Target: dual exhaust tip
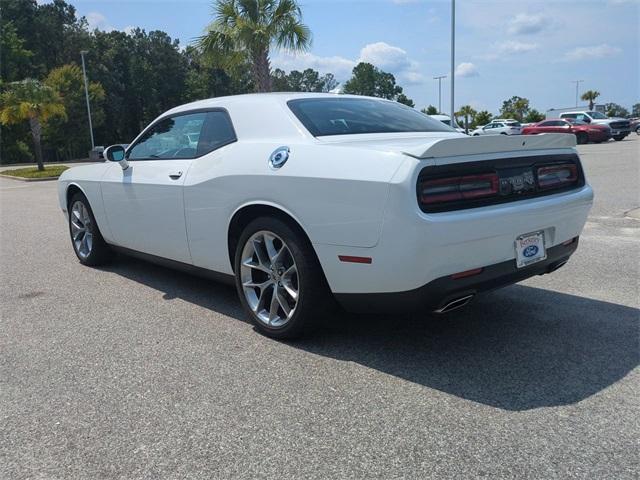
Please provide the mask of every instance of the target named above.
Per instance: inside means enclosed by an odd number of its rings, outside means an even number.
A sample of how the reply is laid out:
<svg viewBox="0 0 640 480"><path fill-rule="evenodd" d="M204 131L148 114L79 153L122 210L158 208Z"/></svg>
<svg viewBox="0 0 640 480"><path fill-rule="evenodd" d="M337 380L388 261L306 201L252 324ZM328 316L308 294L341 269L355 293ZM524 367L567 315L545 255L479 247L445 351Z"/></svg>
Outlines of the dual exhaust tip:
<svg viewBox="0 0 640 480"><path fill-rule="evenodd" d="M450 312L454 310L462 307L468 304L473 298L476 294L471 294L453 299L448 302L443 306L439 308L434 311L435 313L442 314Z"/></svg>

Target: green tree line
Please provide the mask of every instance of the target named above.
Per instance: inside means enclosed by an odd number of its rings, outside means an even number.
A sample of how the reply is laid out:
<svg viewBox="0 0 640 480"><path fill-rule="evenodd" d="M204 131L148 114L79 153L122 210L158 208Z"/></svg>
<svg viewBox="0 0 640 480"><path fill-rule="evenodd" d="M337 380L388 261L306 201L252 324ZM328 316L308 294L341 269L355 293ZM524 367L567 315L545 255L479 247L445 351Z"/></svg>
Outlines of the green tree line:
<svg viewBox="0 0 640 480"><path fill-rule="evenodd" d="M75 7L61 0L40 4L33 0L1 0L0 5L0 55L0 91L5 93L3 106L7 113L1 126L0 161L4 163L31 161L40 157L33 132L33 119L38 121L38 142L42 142L42 155L46 161L60 161L86 157L90 144L82 71L80 67L80 51L85 51L94 134L97 146L129 142L155 117L173 106L199 99L261 91L296 91L327 92L339 85L332 73L320 73L312 69L288 72L270 67L270 47L304 52L311 44L311 33L301 20L300 8L295 0L220 0L215 3L214 18L202 38L182 49L178 40L159 30L147 31L137 28L130 32L90 30L85 18L77 16ZM375 95L413 105L393 76L363 62L354 68L353 77L344 84L343 90L349 93ZM24 96L26 79L32 95L48 100L39 109L21 110L16 91ZM40 114L54 109L59 114Z"/></svg>

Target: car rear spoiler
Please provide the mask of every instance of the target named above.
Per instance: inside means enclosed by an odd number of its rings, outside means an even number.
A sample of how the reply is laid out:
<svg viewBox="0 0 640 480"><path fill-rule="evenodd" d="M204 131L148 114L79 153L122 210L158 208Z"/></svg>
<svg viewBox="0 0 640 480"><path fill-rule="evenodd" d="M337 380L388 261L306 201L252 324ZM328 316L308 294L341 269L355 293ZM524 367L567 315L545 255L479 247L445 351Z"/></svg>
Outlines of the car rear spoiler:
<svg viewBox="0 0 640 480"><path fill-rule="evenodd" d="M444 138L432 143L426 148L422 146L408 147L402 150L405 154L419 159L423 159L491 153L536 150L570 148L576 146L576 135L559 133L547 133L538 135L496 135Z"/></svg>

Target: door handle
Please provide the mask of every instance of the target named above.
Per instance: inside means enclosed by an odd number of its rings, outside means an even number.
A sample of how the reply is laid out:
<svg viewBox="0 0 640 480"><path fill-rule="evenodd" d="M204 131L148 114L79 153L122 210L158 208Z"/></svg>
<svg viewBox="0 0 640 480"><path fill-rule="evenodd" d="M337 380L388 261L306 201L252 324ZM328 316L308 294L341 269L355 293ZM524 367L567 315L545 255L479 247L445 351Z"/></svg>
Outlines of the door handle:
<svg viewBox="0 0 640 480"><path fill-rule="evenodd" d="M182 175L183 172L181 171L175 173L169 174L169 177L174 180L175 180L179 179Z"/></svg>

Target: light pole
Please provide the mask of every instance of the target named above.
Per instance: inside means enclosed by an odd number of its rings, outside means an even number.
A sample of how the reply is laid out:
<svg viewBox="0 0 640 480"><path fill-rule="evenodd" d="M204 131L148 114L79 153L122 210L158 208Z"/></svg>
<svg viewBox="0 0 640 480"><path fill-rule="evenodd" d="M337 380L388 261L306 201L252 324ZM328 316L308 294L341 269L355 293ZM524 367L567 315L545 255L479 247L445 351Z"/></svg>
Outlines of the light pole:
<svg viewBox="0 0 640 480"><path fill-rule="evenodd" d="M90 105L88 89L88 84L85 65L85 60L84 55L89 52L85 50L81 51L82 66L84 81L86 101L88 116L92 151L95 147L94 138L93 134L92 123Z"/></svg>
<svg viewBox="0 0 640 480"><path fill-rule="evenodd" d="M578 107L578 102L579 92L578 94L579 88L579 84L585 81L583 80L573 80L575 81L571 81L571 83L575 83L576 85L575 104L576 107Z"/></svg>
<svg viewBox="0 0 640 480"><path fill-rule="evenodd" d="M438 99L439 97L438 106L438 113L440 114L442 113L441 104L441 83L442 79L446 78L448 76L444 75L440 75L442 76L433 77L433 79L438 80L438 88L439 94Z"/></svg>
<svg viewBox="0 0 640 480"><path fill-rule="evenodd" d="M451 126L455 125L454 116L455 106L454 93L455 61L455 0L451 0L451 67L450 78L451 86L450 100L451 102L450 109L451 117L450 115Z"/></svg>

